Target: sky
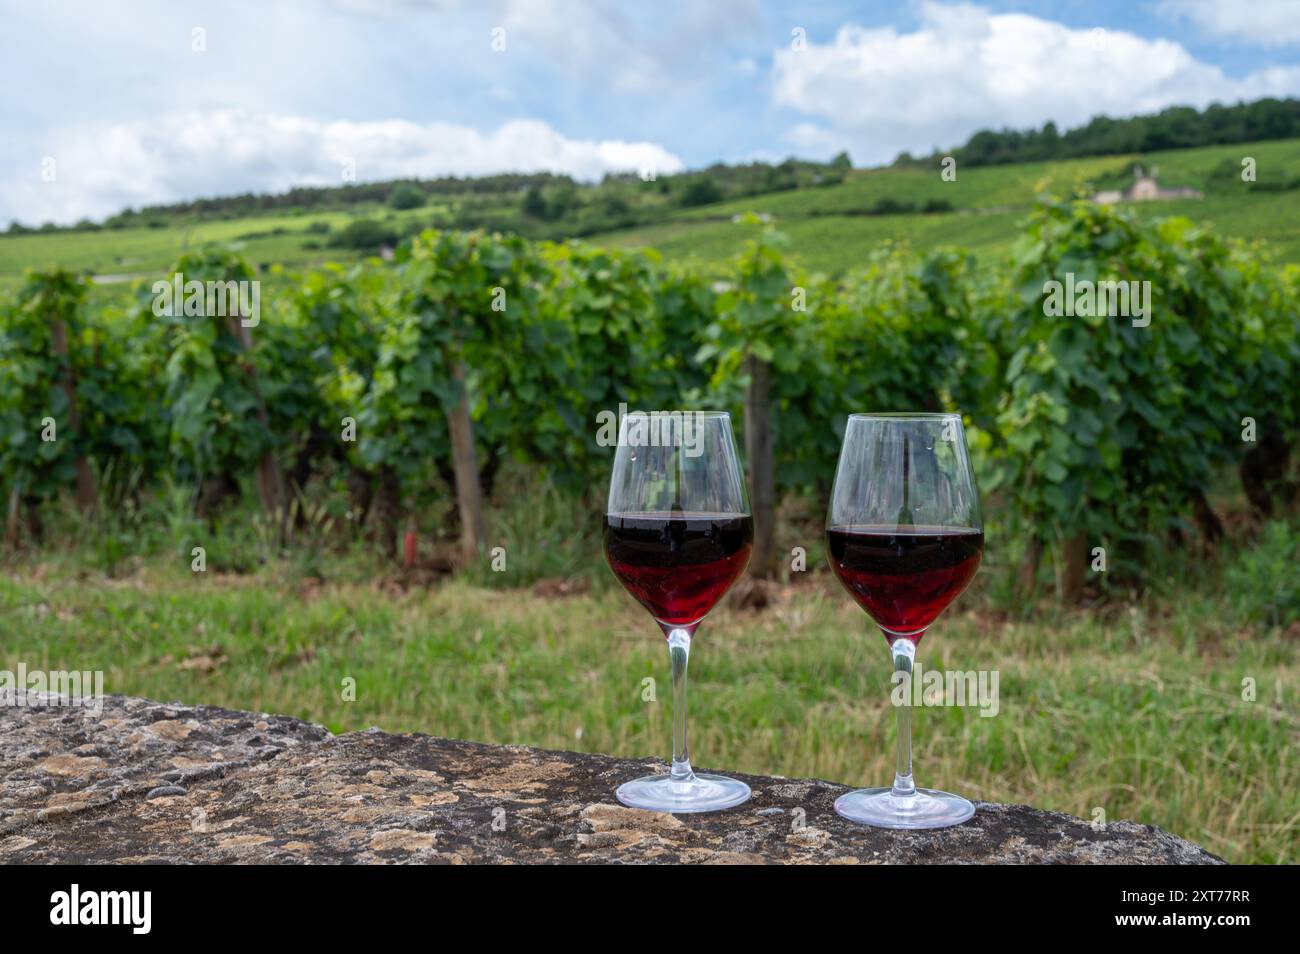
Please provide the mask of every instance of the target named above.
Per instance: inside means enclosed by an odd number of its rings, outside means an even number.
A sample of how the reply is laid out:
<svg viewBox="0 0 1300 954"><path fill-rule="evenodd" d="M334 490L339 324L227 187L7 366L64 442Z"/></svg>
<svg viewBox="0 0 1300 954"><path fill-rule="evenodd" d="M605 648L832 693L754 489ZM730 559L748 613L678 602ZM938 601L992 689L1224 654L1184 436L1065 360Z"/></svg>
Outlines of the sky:
<svg viewBox="0 0 1300 954"><path fill-rule="evenodd" d="M1023 0L782 3L773 0L224 0L0 0L0 223L69 223L134 207L199 197L408 177L551 170L591 181L610 171L671 172L722 162L830 157L846 149L857 167L885 164L903 150L919 153L958 145L977 129L1038 126L1050 119L1064 130L1098 115L1127 116L1178 106L1300 94L1300 0Z"/></svg>

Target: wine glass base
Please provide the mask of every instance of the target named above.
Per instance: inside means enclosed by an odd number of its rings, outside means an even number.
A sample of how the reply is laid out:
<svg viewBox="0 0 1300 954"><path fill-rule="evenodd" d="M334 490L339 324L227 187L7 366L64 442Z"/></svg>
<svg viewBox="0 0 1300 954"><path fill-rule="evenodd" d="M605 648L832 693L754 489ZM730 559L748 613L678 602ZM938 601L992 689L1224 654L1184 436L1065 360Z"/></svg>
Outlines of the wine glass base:
<svg viewBox="0 0 1300 954"><path fill-rule="evenodd" d="M696 774L686 780L675 780L668 774L643 777L623 784L617 789L616 796L621 803L634 808L673 813L687 813L717 811L737 806L751 798L751 788L741 781L723 776L708 774Z"/></svg>
<svg viewBox="0 0 1300 954"><path fill-rule="evenodd" d="M930 829L947 827L960 824L970 819L975 811L973 804L965 798L946 792L918 788L913 796L906 798L894 798L891 787L854 790L845 794L836 800L834 807L839 815L855 822L881 828L904 829Z"/></svg>

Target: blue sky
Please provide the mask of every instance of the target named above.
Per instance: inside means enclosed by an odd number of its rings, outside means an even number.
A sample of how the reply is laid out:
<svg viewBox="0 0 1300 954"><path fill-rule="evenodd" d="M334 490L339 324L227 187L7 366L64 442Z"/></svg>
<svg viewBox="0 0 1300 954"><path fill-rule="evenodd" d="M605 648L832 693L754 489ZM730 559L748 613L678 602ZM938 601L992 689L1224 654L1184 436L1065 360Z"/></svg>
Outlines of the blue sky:
<svg viewBox="0 0 1300 954"><path fill-rule="evenodd" d="M1270 95L1300 95L1300 0L1140 0L1090 3L1047 0L784 3L743 0L650 3L556 0L138 0L109 4L82 0L0 0L0 84L0 221L68 222L133 206L208 195L388 178L548 169L590 179L614 169L678 170L720 161L828 156L846 148L858 166L887 162L901 151L956 145L978 128L1037 125L1052 118L1064 129L1099 113L1128 116L1180 102L1196 105Z"/></svg>

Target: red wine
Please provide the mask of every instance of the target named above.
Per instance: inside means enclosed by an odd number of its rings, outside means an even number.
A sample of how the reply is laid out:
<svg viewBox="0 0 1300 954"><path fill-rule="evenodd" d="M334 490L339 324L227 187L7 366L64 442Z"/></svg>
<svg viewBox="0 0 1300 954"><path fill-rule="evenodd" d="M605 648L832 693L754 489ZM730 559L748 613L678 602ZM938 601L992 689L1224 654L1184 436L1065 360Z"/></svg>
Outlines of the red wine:
<svg viewBox="0 0 1300 954"><path fill-rule="evenodd" d="M681 626L696 623L706 615L747 566L753 538L753 520L749 515L674 512L652 513L619 513L606 515L604 522L604 544L609 565L626 589L661 623Z"/></svg>
<svg viewBox="0 0 1300 954"><path fill-rule="evenodd" d="M833 570L847 590L886 633L888 640L904 635L919 641L921 634L974 577L980 562L984 539L982 530L939 527L888 527L856 526L828 529L828 556Z"/></svg>

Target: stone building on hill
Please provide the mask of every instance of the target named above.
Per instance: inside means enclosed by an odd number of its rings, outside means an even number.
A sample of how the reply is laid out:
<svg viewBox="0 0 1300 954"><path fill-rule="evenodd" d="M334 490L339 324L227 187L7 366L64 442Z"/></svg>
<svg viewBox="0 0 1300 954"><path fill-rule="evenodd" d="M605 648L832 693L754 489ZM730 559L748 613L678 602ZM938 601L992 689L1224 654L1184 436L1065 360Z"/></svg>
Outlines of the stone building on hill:
<svg viewBox="0 0 1300 954"><path fill-rule="evenodd" d="M1148 175L1139 164L1134 166L1134 181L1127 189L1100 191L1091 198L1099 204L1113 204L1121 202L1152 201L1185 198L1201 199L1204 195L1198 190L1184 187L1176 188L1168 188L1160 186L1157 180L1158 168L1153 166Z"/></svg>

